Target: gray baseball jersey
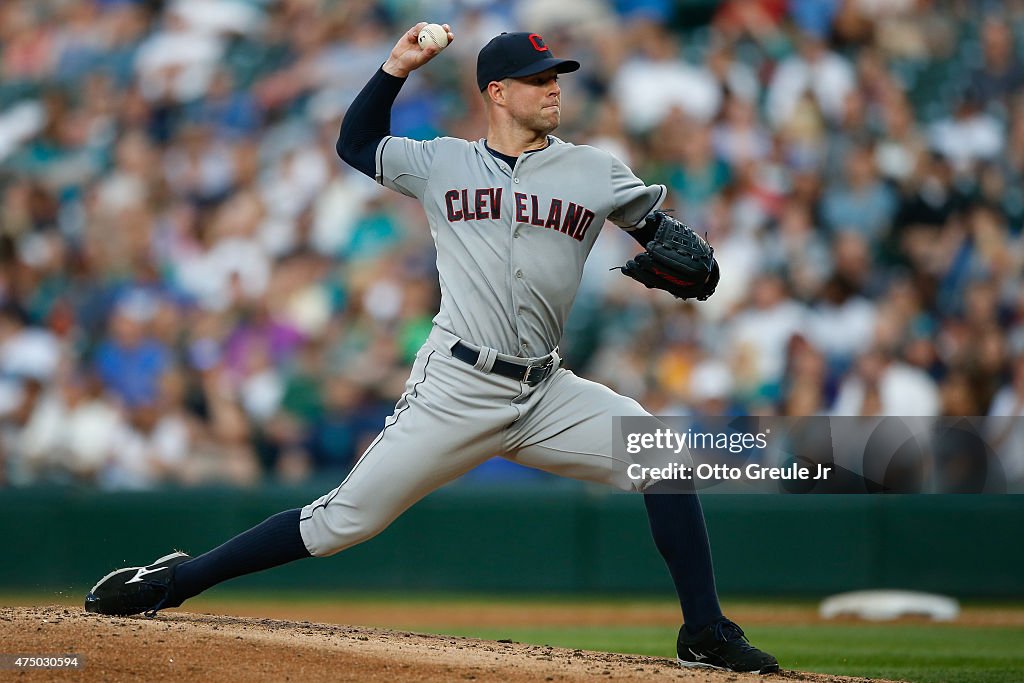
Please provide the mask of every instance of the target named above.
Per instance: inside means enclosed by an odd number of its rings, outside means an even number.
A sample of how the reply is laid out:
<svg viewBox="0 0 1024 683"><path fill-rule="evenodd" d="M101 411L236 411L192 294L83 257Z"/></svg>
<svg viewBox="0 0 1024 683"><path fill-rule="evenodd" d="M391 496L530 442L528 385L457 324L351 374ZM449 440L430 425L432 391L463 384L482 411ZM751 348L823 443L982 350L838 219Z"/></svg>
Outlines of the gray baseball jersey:
<svg viewBox="0 0 1024 683"><path fill-rule="evenodd" d="M521 155L513 170L489 153L483 140L472 142L455 138L441 138L424 142L387 136L378 147L376 170L378 183L422 201L437 248L442 299L435 324L469 341L515 356L541 356L556 347L578 288L586 260L606 219L627 230L635 229L665 198L664 186L647 186L614 156L595 147L569 144L551 136L549 147Z"/></svg>
<svg viewBox="0 0 1024 683"><path fill-rule="evenodd" d="M637 227L664 199L665 187L646 185L615 157L594 147L572 145L552 137L547 148L523 154L512 169L489 153L483 141L442 138L424 142L386 136L376 150L376 173L379 183L422 201L437 249L442 301L431 335L417 355L405 391L383 429L339 487L303 508L299 530L311 555L327 556L374 536L420 498L494 456L571 478L608 484L624 490L641 490L652 482L627 479L624 467L613 467L613 416L648 416L639 403L560 367L556 347L580 281L584 263L606 218L627 230ZM544 381L532 384L491 372L496 360L534 364L549 355L557 368ZM474 366L454 356L453 350L462 342L478 354Z"/></svg>

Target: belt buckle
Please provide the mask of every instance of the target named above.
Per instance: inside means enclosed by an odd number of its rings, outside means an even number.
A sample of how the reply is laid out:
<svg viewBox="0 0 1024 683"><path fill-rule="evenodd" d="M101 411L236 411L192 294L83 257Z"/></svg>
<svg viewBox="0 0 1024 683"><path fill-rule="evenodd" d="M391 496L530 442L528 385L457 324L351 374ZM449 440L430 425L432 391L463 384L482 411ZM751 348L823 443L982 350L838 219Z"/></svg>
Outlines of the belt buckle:
<svg viewBox="0 0 1024 683"><path fill-rule="evenodd" d="M528 367L524 375L523 382L530 386L534 386L544 380L548 375L553 365L553 359L550 359L542 365L532 365ZM536 369L541 374L535 379L533 378L533 374Z"/></svg>

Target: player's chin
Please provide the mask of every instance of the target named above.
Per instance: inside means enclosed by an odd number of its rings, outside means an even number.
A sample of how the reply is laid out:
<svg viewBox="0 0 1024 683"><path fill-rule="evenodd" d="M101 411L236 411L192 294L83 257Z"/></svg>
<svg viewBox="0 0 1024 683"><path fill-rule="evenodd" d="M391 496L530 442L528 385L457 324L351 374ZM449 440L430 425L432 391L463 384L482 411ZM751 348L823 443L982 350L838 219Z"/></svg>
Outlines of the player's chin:
<svg viewBox="0 0 1024 683"><path fill-rule="evenodd" d="M556 106L557 107L547 107L542 110L540 118L545 125L549 127L549 132L557 127L560 123L560 108Z"/></svg>

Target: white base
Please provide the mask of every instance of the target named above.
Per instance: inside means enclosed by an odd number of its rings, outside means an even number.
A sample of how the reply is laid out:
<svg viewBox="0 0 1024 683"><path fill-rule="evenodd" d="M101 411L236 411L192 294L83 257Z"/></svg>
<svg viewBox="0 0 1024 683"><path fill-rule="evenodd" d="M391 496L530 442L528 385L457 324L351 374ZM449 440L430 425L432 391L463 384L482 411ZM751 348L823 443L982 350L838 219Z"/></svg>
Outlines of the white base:
<svg viewBox="0 0 1024 683"><path fill-rule="evenodd" d="M822 618L829 619L841 616L852 616L873 621L886 621L908 616L922 616L937 621L953 621L958 617L960 609L958 602L954 598L921 592L897 590L870 590L845 593L826 598L821 604L818 612Z"/></svg>

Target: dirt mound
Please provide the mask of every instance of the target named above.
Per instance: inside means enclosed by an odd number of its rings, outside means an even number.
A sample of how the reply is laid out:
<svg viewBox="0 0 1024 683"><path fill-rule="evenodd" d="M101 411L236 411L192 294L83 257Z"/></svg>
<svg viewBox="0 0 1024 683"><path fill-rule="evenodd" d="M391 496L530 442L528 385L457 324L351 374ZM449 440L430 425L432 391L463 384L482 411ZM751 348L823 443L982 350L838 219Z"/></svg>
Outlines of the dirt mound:
<svg viewBox="0 0 1024 683"><path fill-rule="evenodd" d="M681 669L668 659L604 653L379 629L166 611L154 619L105 617L62 606L20 608L0 608L0 638L4 652L26 655L80 655L85 664L79 672L38 671L27 675L32 679L62 679L84 681L182 680L186 677L209 682L266 680L273 681L501 681L505 683L524 681L694 681L718 683L760 680L757 676ZM834 683L866 680L825 675L787 672L762 679Z"/></svg>

